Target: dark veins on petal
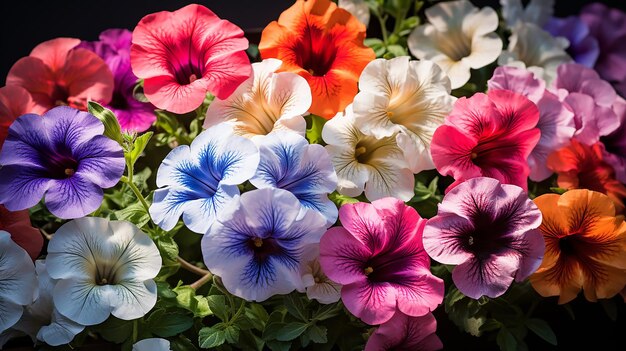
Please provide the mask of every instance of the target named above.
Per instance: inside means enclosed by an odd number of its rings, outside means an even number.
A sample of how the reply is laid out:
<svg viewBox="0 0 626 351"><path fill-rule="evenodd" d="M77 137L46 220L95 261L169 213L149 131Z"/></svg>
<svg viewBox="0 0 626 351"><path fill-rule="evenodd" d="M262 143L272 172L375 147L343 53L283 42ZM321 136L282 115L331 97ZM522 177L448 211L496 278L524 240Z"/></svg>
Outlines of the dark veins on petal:
<svg viewBox="0 0 626 351"><path fill-rule="evenodd" d="M322 29L308 25L300 40L296 42L293 48L298 65L306 70L313 76L325 76L331 69L337 53L337 49L334 44L335 40L331 35L325 34Z"/></svg>

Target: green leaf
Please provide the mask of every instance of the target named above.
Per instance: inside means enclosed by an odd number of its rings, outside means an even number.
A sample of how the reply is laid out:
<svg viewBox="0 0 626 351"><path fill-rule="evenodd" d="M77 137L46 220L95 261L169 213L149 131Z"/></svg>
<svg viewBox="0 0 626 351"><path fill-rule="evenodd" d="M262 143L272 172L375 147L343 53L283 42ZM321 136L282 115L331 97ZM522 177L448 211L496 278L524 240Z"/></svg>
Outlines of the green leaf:
<svg viewBox="0 0 626 351"><path fill-rule="evenodd" d="M248 49L246 51L249 56L253 59L257 59L259 56L259 52L258 45L254 44L250 44Z"/></svg>
<svg viewBox="0 0 626 351"><path fill-rule="evenodd" d="M128 221L136 225L141 228L150 222L151 218L149 214L141 203L138 201L120 210L114 211L115 219Z"/></svg>
<svg viewBox="0 0 626 351"><path fill-rule="evenodd" d="M111 110L105 108L96 102L94 101L88 101L88 111L102 122L105 128L104 135L113 140L118 142L122 146L124 146L124 141L122 137L121 127L117 118Z"/></svg>
<svg viewBox="0 0 626 351"><path fill-rule="evenodd" d="M420 21L418 16L413 16L407 18L402 21L402 26L401 26L403 30L409 30L419 25Z"/></svg>
<svg viewBox="0 0 626 351"><path fill-rule="evenodd" d="M243 350L256 351L262 351L264 348L265 342L259 337L252 332L248 330L249 331L242 331L239 337L239 341L237 345L239 347Z"/></svg>
<svg viewBox="0 0 626 351"><path fill-rule="evenodd" d="M328 197L336 206L340 207L344 205L345 204L354 203L358 203L359 201L360 200L340 194L336 191L328 195Z"/></svg>
<svg viewBox="0 0 626 351"><path fill-rule="evenodd" d="M552 329L546 321L540 319L534 318L530 318L525 321L525 325L533 332L538 336L547 342L553 345L557 346L557 338L555 334Z"/></svg>
<svg viewBox="0 0 626 351"><path fill-rule="evenodd" d="M219 346L223 344L226 340L226 333L224 330L212 327L205 327L200 330L198 340L200 348L210 348Z"/></svg>
<svg viewBox="0 0 626 351"><path fill-rule="evenodd" d="M272 351L289 351L291 347L291 342L285 342L274 340L270 340L272 341L267 341L266 344Z"/></svg>
<svg viewBox="0 0 626 351"><path fill-rule="evenodd" d="M317 312L313 315L313 319L319 321L321 321L337 316L341 310L341 307L338 306L338 304L328 304L324 305L321 305Z"/></svg>
<svg viewBox="0 0 626 351"><path fill-rule="evenodd" d="M502 324L498 321L494 319L488 319L481 325L479 330L482 332L489 331L493 331L501 328Z"/></svg>
<svg viewBox="0 0 626 351"><path fill-rule="evenodd" d="M154 311L147 320L148 326L151 332L161 337L169 337L174 336L187 330L193 326L193 318L187 314L167 312L163 309Z"/></svg>
<svg viewBox="0 0 626 351"><path fill-rule="evenodd" d="M297 322L293 322L285 325L280 329L277 336L277 340L282 341L290 341L300 336L308 327L308 323Z"/></svg>
<svg viewBox="0 0 626 351"><path fill-rule="evenodd" d="M194 313L194 316L199 317L204 317L210 315L211 313L206 297L196 295L194 289L187 285L183 285L172 289L177 295L176 300L179 306L184 308Z"/></svg>
<svg viewBox="0 0 626 351"><path fill-rule="evenodd" d="M240 328L235 325L229 325L224 329L226 341L231 344L235 344L238 343L240 334Z"/></svg>
<svg viewBox="0 0 626 351"><path fill-rule="evenodd" d="M154 133L150 131L143 134L137 137L134 142L132 149L129 153L130 163L134 165L145 149L151 138Z"/></svg>
<svg viewBox="0 0 626 351"><path fill-rule="evenodd" d="M269 316L267 312L263 306L259 304L255 303L250 303L246 309L245 314L251 322L252 328L256 329L260 331L263 331L268 320Z"/></svg>
<svg viewBox="0 0 626 351"><path fill-rule="evenodd" d="M517 341L513 335L505 328L501 328L497 335L496 340L498 345L502 351L517 351Z"/></svg>
<svg viewBox="0 0 626 351"><path fill-rule="evenodd" d="M550 187L550 191L554 192L552 193L563 194L569 190L563 188L557 187Z"/></svg>
<svg viewBox="0 0 626 351"><path fill-rule="evenodd" d="M405 49L400 45L391 45L387 46L387 51L392 54L396 57L402 56L406 56L407 54Z"/></svg>
<svg viewBox="0 0 626 351"><path fill-rule="evenodd" d="M325 144L322 138L322 133L323 127L327 121L321 117L316 115L310 114L304 118L307 122L306 137L310 144L320 144L325 145Z"/></svg>
<svg viewBox="0 0 626 351"><path fill-rule="evenodd" d="M304 304L302 299L299 294L288 294L290 295L285 295L284 299L284 303L287 310L291 315L303 321L308 321L308 312Z"/></svg>
<svg viewBox="0 0 626 351"><path fill-rule="evenodd" d="M221 320L225 322L229 320L225 300L225 296L221 295L212 295L206 297L209 307L213 314Z"/></svg>
<svg viewBox="0 0 626 351"><path fill-rule="evenodd" d="M449 291L445 296L444 306L446 311L447 311L452 308L451 307L464 298L465 298L465 295L459 291L459 290L454 287L452 287Z"/></svg>
<svg viewBox="0 0 626 351"><path fill-rule="evenodd" d="M174 351L196 351L198 350L194 344L187 337L183 335L179 335L178 338L170 340L171 349Z"/></svg>
<svg viewBox="0 0 626 351"><path fill-rule="evenodd" d="M267 341L275 339L278 337L279 333L285 325L285 323L281 322L269 322L263 331L262 338Z"/></svg>
<svg viewBox="0 0 626 351"><path fill-rule="evenodd" d="M307 333L306 333L311 340L315 343L319 343L323 344L327 342L328 341L327 336L327 328L324 326L320 326L313 324L307 329Z"/></svg>
<svg viewBox="0 0 626 351"><path fill-rule="evenodd" d="M94 327L94 330L100 334L105 340L115 343L119 344L130 338L133 328L133 321L128 321L119 319L115 317L111 316L106 321L101 324Z"/></svg>
<svg viewBox="0 0 626 351"><path fill-rule="evenodd" d="M139 79L133 88L133 93L132 91L133 96L137 101L146 103L149 102L149 101L145 95L144 90L144 79Z"/></svg>
<svg viewBox="0 0 626 351"><path fill-rule="evenodd" d="M172 237L165 236L159 238L156 242L159 249L163 256L172 261L176 261L179 253L179 249L177 244Z"/></svg>

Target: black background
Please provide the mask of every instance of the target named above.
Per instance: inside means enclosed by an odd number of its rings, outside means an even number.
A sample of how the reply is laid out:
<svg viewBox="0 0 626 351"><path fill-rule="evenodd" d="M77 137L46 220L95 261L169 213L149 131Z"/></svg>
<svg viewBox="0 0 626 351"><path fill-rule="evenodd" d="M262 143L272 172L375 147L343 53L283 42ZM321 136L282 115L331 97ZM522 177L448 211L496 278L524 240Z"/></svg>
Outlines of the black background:
<svg viewBox="0 0 626 351"><path fill-rule="evenodd" d="M20 58L28 55L32 48L43 41L58 37L74 37L86 40L96 40L100 32L109 28L127 28L131 30L144 15L163 10L173 11L193 1L124 0L92 1L69 0L65 1L46 1L24 0L16 1L0 0L0 83L4 84L5 77L12 64ZM626 306L619 297L613 299L617 307L618 316L616 322L611 321L599 303L587 303L581 295L571 304L577 320L572 320L564 308L558 306L555 299L544 299L534 314L548 321L558 337L559 348L552 347L530 333L526 339L531 350L571 350L626 350ZM210 8L220 17L230 20L244 29L251 42L258 42L261 29L271 21L277 19L280 13L292 4L293 0L207 0L200 3ZM461 332L448 320L442 307L435 312L439 325L437 332L448 350L484 350L497 349L495 339L488 342L483 338L475 338ZM555 14L560 17L577 14L584 5L591 2L582 0L557 0ZM625 0L599 1L624 9L626 5ZM499 7L497 1L474 1L474 5ZM370 35L377 35L376 28L372 26Z"/></svg>

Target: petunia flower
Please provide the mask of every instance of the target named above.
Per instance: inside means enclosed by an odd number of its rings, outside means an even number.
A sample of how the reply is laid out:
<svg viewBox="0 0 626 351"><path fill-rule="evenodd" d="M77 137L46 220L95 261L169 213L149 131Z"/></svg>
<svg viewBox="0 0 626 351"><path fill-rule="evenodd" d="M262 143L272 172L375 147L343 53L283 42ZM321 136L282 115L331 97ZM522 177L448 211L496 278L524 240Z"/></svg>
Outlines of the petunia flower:
<svg viewBox="0 0 626 351"><path fill-rule="evenodd" d="M339 8L343 8L349 12L367 27L369 23L370 19L370 10L368 4L366 0L338 0L337 4Z"/></svg>
<svg viewBox="0 0 626 351"><path fill-rule="evenodd" d="M112 221L96 217L85 217L68 222L60 227L49 242L46 268L51 278L57 280L52 294L55 308L64 316L75 322L86 326L100 324L112 315L123 320L130 320L141 318L153 308L157 299L156 284L153 279L161 268L162 261L158 249L152 240L132 223L124 221Z"/></svg>
<svg viewBox="0 0 626 351"><path fill-rule="evenodd" d="M626 225L622 216L616 216L614 204L607 196L597 192L586 190L570 190L562 195L548 194L537 197L534 201L542 212L543 220L540 229L544 237L546 248L544 259L536 273L529 278L534 289L542 296L559 296L558 304L564 304L574 299L582 289L587 300L592 301L611 298L620 292L626 284Z"/></svg>
<svg viewBox="0 0 626 351"><path fill-rule="evenodd" d="M260 152L260 161L256 172L250 181L256 188L279 188L289 191L297 197L303 207L311 209L321 214L325 218L328 228L336 222L338 212L337 208L327 195L335 190L337 186L337 176L330 158L323 146L315 144L310 146L305 138L292 132L284 131L276 131L261 139L257 142Z"/></svg>
<svg viewBox="0 0 626 351"><path fill-rule="evenodd" d="M46 111L36 104L33 100L29 92L20 86L5 86L0 88L0 147L8 135L9 128L13 121L23 114L32 113L40 114Z"/></svg>
<svg viewBox="0 0 626 351"><path fill-rule="evenodd" d="M417 317L408 316L398 311L390 320L378 327L374 333L368 339L364 351L410 350L417 351L431 351L443 349L443 345L439 337L435 334L437 325L436 320L432 313Z"/></svg>
<svg viewBox="0 0 626 351"><path fill-rule="evenodd" d="M130 55L133 73L144 81L144 92L149 101L159 108L180 114L192 111L202 104L206 95L210 93L221 99L227 99L244 80L251 75L251 67L245 51L249 46L242 30L231 22L221 19L203 5L191 4L173 12L164 11L150 14L142 18L134 30Z"/></svg>
<svg viewBox="0 0 626 351"><path fill-rule="evenodd" d="M80 43L80 39L66 38L57 38L39 44L31 51L30 55L19 60L11 67L6 80L6 85L15 85L23 87L30 93L35 104L41 109L45 111L60 105L66 105L83 110L87 110L87 100L93 100L105 105L111 100L113 89L113 75L103 60L94 53L88 50L75 47Z"/></svg>
<svg viewBox="0 0 626 351"><path fill-rule="evenodd" d="M617 95L612 86L607 82L601 79L594 70L579 64L570 63L558 66L556 79L554 83L555 92L564 102L568 104L573 112L576 129L575 138L584 143L590 145L598 142L600 137L610 134L619 127L620 121L613 108Z"/></svg>
<svg viewBox="0 0 626 351"><path fill-rule="evenodd" d="M156 183L160 189L155 190L153 202L149 211L153 221L163 229L170 230L176 225L181 214L186 226L193 231L204 234L226 204L239 194L238 185L251 178L254 174L259 163L259 151L252 141L243 137L234 135L231 126L227 124L220 124L204 131L195 138L190 146L184 145L178 146L169 153L158 168Z"/></svg>
<svg viewBox="0 0 626 351"><path fill-rule="evenodd" d="M502 7L502 16L509 28L514 28L518 22L522 22L533 23L539 26L542 26L546 24L554 12L554 0L532 0L524 7L521 0L499 0Z"/></svg>
<svg viewBox="0 0 626 351"><path fill-rule="evenodd" d="M252 64L253 75L240 85L231 96L224 100L217 98L209 105L203 127L207 128L225 121L232 122L235 134L255 139L268 134L275 130L290 130L305 136L306 123L303 117L307 112L311 104L311 92L306 80L294 73L288 72L274 73L281 67L282 61L275 59L267 59L262 62Z"/></svg>
<svg viewBox="0 0 626 351"><path fill-rule="evenodd" d="M8 136L0 153L0 201L10 212L26 209L35 205L45 196L45 203L51 213L60 218L68 219L82 217L96 210L101 204L103 197L103 188L109 188L117 184L125 168L125 163L122 148L118 143L102 135L104 131L103 123L93 115L62 105L49 111L42 116L27 114L20 117L11 125Z"/></svg>
<svg viewBox="0 0 626 351"><path fill-rule="evenodd" d="M38 287L38 297L33 303L27 306L21 319L13 328L31 337L34 343L38 340L52 346L57 346L70 343L74 338L78 334L84 330L84 326L74 322L60 314L54 307L53 298L53 290L57 281L51 278L46 269L45 261L39 260L35 262L35 268L37 273Z"/></svg>
<svg viewBox="0 0 626 351"><path fill-rule="evenodd" d="M431 258L443 264L456 265L452 272L452 278L455 285L463 294L474 299L484 296L495 298L505 293L513 281L522 282L541 265L544 249L544 244L538 228L541 223L541 212L520 187L501 183L495 179L481 177L465 181L446 194L438 209L438 214L429 220L424 230L424 248Z"/></svg>
<svg viewBox="0 0 626 351"><path fill-rule="evenodd" d="M506 90L490 90L487 94L477 93L470 98L462 98L457 101L451 114L446 117L445 123L435 131L431 145L432 158L439 172L444 175L451 175L456 181L448 189L467 179L484 176L494 178L505 184L515 184L526 190L529 171L527 159L540 137L540 131L535 127L539 119L539 111L535 104L522 95Z"/></svg>
<svg viewBox="0 0 626 351"><path fill-rule="evenodd" d="M40 255L44 242L43 237L39 230L33 227L32 228L28 210L17 211L13 212L7 210L4 206L0 205L0 230L10 232L12 240L27 252L33 261Z"/></svg>
<svg viewBox="0 0 626 351"><path fill-rule="evenodd" d="M604 146L603 159L615 169L616 177L621 183L626 183L626 100L622 98L618 97L613 105L613 109L620 121L620 126L610 134L599 139Z"/></svg>
<svg viewBox="0 0 626 351"><path fill-rule="evenodd" d="M547 160L547 166L552 170L558 174L557 182L560 187L566 189L587 189L606 194L614 201L616 206L620 212L624 209L624 204L622 200L626 197L626 186L616 179L614 168L603 160L603 146L599 143L589 146L572 139L571 144L556 151L549 156Z"/></svg>
<svg viewBox="0 0 626 351"><path fill-rule="evenodd" d="M580 19L588 25L591 35L595 37L599 43L600 53L598 58L594 67L601 77L606 80L616 84L616 88L622 87L626 87L623 83L626 79L626 48L623 44L626 39L626 13L617 8L612 8L600 3L589 4L582 8L580 15ZM626 89L620 89L622 96L626 96Z"/></svg>
<svg viewBox="0 0 626 351"><path fill-rule="evenodd" d="M536 104L539 111L539 119L537 126L541 133L540 139L528 157L528 164L530 169L529 178L534 181L543 181L553 174L547 167L547 158L550 153L568 144L575 131L574 115L567 104L560 101L556 95L546 90L544 80L535 78L532 72L514 67L504 66L497 67L492 77L488 82L489 90L500 89L509 90L523 95Z"/></svg>
<svg viewBox="0 0 626 351"><path fill-rule="evenodd" d="M37 292L37 281L35 273L35 268L28 254L24 250L11 240L10 234L2 230L0 234L0 334L1 334L18 322L23 312L23 306L29 305L35 299Z"/></svg>
<svg viewBox="0 0 626 351"><path fill-rule="evenodd" d="M202 239L202 250L205 264L210 271L220 276L225 287L231 293L248 301L263 301L274 295L284 294L303 289L299 268L302 259L303 247L308 244L317 243L326 228L326 224L322 216L301 206L297 198L286 190L271 188L250 191L243 194L229 206L221 211L220 215Z"/></svg>
<svg viewBox="0 0 626 351"><path fill-rule="evenodd" d="M282 61L281 71L293 72L305 78L310 86L312 95L311 113L329 119L346 108L352 101L357 92L357 82L364 67L376 57L372 49L364 45L366 27L355 17L329 0L297 0L294 5L282 13L278 20L270 23L263 31L259 45L260 54L263 59L276 58Z"/></svg>
<svg viewBox="0 0 626 351"><path fill-rule="evenodd" d="M332 280L343 285L341 293L343 303L350 312L367 324L381 324L387 322L398 312L417 317L425 315L436 308L442 302L444 289L443 281L430 273L430 261L422 245L422 233L426 220L422 219L413 208L406 205L400 200L392 198L385 198L368 203L344 204L338 212L342 226L330 228L323 236L320 243L320 263L325 274Z"/></svg>
<svg viewBox="0 0 626 351"><path fill-rule="evenodd" d="M414 178L404 157L402 150L398 147L395 136L386 137L379 139L364 134L356 128L351 105L346 108L345 112L339 114L324 125L322 132L323 140L327 143L326 148L332 160L338 179L337 190L340 194L355 197L365 191L365 196L371 201L390 196L396 197L406 201L414 197Z"/></svg>
<svg viewBox="0 0 626 351"><path fill-rule="evenodd" d="M597 39L591 35L589 28L578 16L570 16L565 18L559 18L553 17L544 25L544 29L549 32L552 36L559 38L563 38L567 40L569 44L565 50L574 61L587 67L593 68L598 58L600 51Z"/></svg>
<svg viewBox="0 0 626 351"><path fill-rule="evenodd" d="M557 67L563 63L572 62L571 58L564 50L566 46L563 42L558 40L538 26L532 23L520 22L512 30L507 49L503 51L498 60L498 64L521 68L525 68L534 73L536 77L541 78L551 85L556 75Z"/></svg>
<svg viewBox="0 0 626 351"><path fill-rule="evenodd" d="M495 61L501 53L503 45L502 41L494 31L498 28L499 19L496 12L491 7L485 7L479 10L469 0L460 0L438 3L426 9L425 13L429 23L416 27L408 38L408 45L410 52L420 60L431 60L441 67L450 79L452 89L459 88L470 80L470 69L479 69Z"/></svg>
<svg viewBox="0 0 626 351"><path fill-rule="evenodd" d="M84 41L77 47L87 49L93 51L104 60L112 72L114 77L114 87L111 102L106 106L113 111L119 122L123 131L142 132L148 129L156 119L153 105L149 103L141 102L135 99L133 92L138 79L132 72L130 60L130 52L132 33L125 29L109 29L102 32L99 37L99 41L91 42Z"/></svg>
<svg viewBox="0 0 626 351"><path fill-rule="evenodd" d="M171 349L170 343L167 339L159 338L147 338L149 339L144 339L137 342L133 344L132 351L170 351Z"/></svg>
<svg viewBox="0 0 626 351"><path fill-rule="evenodd" d="M311 300L316 300L322 304L330 304L339 301L341 297L341 285L336 283L329 279L323 271L319 262L319 243L311 244L304 246L300 268L300 273L306 292L307 297Z"/></svg>
<svg viewBox="0 0 626 351"><path fill-rule="evenodd" d="M430 154L430 143L435 129L443 123L445 117L452 109L455 98L450 95L450 81L437 65L430 61L411 61L407 55L388 60L378 59L368 64L361 75L359 82L360 92L356 95L353 105L355 125L362 133L381 139L395 135L397 143L402 150L412 172L417 173L434 167Z"/></svg>

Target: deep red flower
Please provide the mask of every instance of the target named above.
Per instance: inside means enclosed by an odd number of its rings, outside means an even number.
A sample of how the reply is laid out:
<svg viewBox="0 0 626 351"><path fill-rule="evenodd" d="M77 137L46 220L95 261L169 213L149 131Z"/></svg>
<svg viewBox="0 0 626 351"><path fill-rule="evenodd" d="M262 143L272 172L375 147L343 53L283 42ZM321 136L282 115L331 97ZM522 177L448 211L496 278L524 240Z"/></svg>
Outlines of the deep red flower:
<svg viewBox="0 0 626 351"><path fill-rule="evenodd" d="M43 238L38 229L32 227L29 216L29 211L25 210L12 212L7 210L3 205L0 205L0 230L4 230L10 234L12 240L25 250L34 261L39 255L43 246Z"/></svg>

